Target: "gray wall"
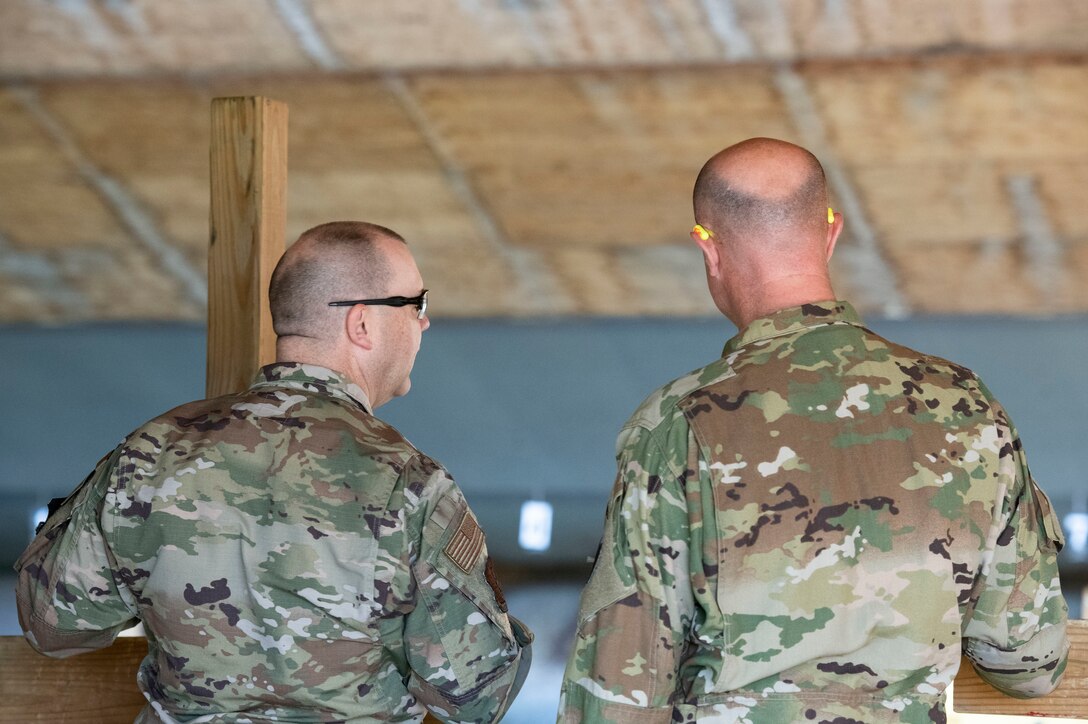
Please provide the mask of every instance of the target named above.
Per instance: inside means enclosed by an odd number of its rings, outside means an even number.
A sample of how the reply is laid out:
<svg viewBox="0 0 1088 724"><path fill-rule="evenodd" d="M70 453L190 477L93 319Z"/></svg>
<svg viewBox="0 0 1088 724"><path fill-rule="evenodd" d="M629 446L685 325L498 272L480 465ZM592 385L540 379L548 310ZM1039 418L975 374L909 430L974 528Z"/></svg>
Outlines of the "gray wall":
<svg viewBox="0 0 1088 724"><path fill-rule="evenodd" d="M716 357L733 328L722 320L590 320L538 322L438 321L426 335L413 377L413 392L377 411L421 448L447 465L461 484L485 527L494 553L507 561L546 565L577 563L593 553L599 537L604 503L613 478L613 437L628 414L653 388ZM0 327L8 415L0 427L0 559L9 563L27 541L30 511L75 486L106 451L146 418L203 393L205 329L193 326L96 325L58 328ZM873 322L874 329L900 342L953 359L978 371L1011 412L1023 436L1033 470L1062 513L1086 509L1088 448L1082 437L1088 426L1088 386L1081 367L1088 354L1088 318L1036 320L940 318ZM515 541L519 506L528 497L544 497L556 507L553 547L542 555L522 552Z"/></svg>

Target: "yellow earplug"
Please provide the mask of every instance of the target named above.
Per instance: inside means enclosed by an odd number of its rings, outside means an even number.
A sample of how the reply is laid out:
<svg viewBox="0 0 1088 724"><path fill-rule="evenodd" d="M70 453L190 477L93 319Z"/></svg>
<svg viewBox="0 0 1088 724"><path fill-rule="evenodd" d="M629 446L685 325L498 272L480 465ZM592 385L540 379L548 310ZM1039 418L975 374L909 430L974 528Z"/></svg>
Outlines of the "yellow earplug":
<svg viewBox="0 0 1088 724"><path fill-rule="evenodd" d="M714 236L713 232L699 224L697 224L693 227L692 232L696 234L701 240L705 241L710 238Z"/></svg>
<svg viewBox="0 0 1088 724"><path fill-rule="evenodd" d="M834 212L832 207L827 207L827 219L829 224L834 224Z"/></svg>

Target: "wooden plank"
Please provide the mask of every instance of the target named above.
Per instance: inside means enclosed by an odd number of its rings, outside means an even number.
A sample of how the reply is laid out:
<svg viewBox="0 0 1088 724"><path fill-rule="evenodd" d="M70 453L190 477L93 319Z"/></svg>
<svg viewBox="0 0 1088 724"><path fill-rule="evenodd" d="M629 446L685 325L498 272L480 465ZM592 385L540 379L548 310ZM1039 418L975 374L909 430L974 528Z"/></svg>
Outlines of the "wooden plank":
<svg viewBox="0 0 1088 724"><path fill-rule="evenodd" d="M1015 699L999 692L980 678L968 660L964 658L954 683L951 707L956 713L993 714L1067 718L1088 717L1088 620L1074 620L1069 622L1069 633L1071 648L1067 669L1062 682L1058 689L1047 696L1033 699Z"/></svg>
<svg viewBox="0 0 1088 724"><path fill-rule="evenodd" d="M131 724L147 701L136 685L136 673L140 662L147 652L147 641L141 637L121 637L109 648L61 660L48 658L34 651L22 637L4 636L0 638L0 723L18 723L34 721L80 724Z"/></svg>
<svg viewBox="0 0 1088 724"><path fill-rule="evenodd" d="M210 223L207 375L206 392L211 397L245 389L258 368L275 360L275 341L266 294L272 270L285 249L288 110L286 104L262 97L215 98L211 107L211 206Z"/></svg>

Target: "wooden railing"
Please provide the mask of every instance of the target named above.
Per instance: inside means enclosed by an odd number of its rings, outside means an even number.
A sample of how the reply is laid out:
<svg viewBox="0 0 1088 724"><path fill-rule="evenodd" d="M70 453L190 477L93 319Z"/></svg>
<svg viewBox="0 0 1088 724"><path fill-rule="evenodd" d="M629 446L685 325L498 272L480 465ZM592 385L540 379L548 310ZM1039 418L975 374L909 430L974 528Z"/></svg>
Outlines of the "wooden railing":
<svg viewBox="0 0 1088 724"><path fill-rule="evenodd" d="M50 722L80 724L132 723L146 702L136 683L136 673L140 662L147 652L147 641L141 637L121 637L109 648L61 660L48 658L35 652L22 637L4 636L0 638L0 722L15 724L21 722Z"/></svg>
<svg viewBox="0 0 1088 724"><path fill-rule="evenodd" d="M147 641L142 637L121 637L109 648L60 660L48 658L35 652L21 636L0 636L0 724L22 724L26 722L49 722L57 724L131 724L147 702L136 685L136 672L147 651ZM438 721L428 715L423 723L432 724Z"/></svg>

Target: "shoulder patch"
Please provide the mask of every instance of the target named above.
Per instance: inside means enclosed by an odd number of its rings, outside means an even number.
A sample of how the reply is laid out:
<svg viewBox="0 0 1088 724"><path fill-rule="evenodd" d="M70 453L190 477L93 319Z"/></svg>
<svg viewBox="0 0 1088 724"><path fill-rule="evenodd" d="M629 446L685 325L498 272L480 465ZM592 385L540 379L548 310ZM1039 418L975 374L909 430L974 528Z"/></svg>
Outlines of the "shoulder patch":
<svg viewBox="0 0 1088 724"><path fill-rule="evenodd" d="M444 550L445 555L460 569L467 574L476 562L482 550L484 542L484 534L471 512L466 508L457 529Z"/></svg>

